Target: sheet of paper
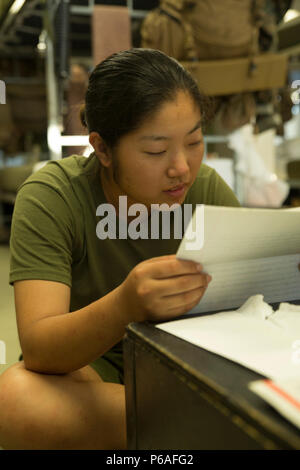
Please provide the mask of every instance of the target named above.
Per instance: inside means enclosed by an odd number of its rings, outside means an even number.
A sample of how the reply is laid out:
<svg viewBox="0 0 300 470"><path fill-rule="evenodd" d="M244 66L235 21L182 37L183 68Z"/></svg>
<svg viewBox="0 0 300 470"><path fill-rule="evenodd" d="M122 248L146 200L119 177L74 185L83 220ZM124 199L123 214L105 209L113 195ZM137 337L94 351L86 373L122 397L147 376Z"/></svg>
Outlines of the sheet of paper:
<svg viewBox="0 0 300 470"><path fill-rule="evenodd" d="M300 345L300 306L293 306L288 313L283 309L273 312L272 308L263 301L263 296L258 295L250 298L238 310L177 320L156 325L156 327L198 346L238 363L272 379L300 376L300 361L295 361L295 345Z"/></svg>
<svg viewBox="0 0 300 470"><path fill-rule="evenodd" d="M204 222L201 217L201 205L195 209L191 222L194 232L201 230L199 225L203 223L204 233L204 243L201 249L188 249L192 242L184 236L178 249L177 256L179 258L192 260L206 264L220 263L269 257L300 253L300 238L299 234L300 220L300 211L281 209L254 209L211 206L204 206Z"/></svg>
<svg viewBox="0 0 300 470"><path fill-rule="evenodd" d="M298 267L300 260L300 255L289 255L285 256L279 256L272 258L264 258L219 264L204 264L204 270L212 276L212 280L198 305L187 313L198 313L230 309L239 307L251 296L258 294L262 294L267 302L271 303L296 300L300 299L300 273Z"/></svg>
<svg viewBox="0 0 300 470"><path fill-rule="evenodd" d="M300 211L263 209L253 209L204 206L204 220L201 216L202 206L197 206L177 253L177 258L193 260L201 263L205 272L213 277L205 295L197 306L190 313L206 312L239 307L244 302L252 295L260 294L264 295L267 302L275 302L296 300L300 298L300 274L298 267L300 260ZM188 239L188 233L196 235L196 230L203 232L203 246L199 249L191 249L194 240Z"/></svg>

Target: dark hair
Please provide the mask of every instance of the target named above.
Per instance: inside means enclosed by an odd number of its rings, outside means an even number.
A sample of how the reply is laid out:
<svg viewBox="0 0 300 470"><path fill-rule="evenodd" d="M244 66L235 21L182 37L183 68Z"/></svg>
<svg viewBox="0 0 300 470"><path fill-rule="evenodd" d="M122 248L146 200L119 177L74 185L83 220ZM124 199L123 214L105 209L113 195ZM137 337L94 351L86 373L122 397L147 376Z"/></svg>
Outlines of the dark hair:
<svg viewBox="0 0 300 470"><path fill-rule="evenodd" d="M110 56L96 66L89 77L89 83L85 99L85 105L81 108L80 115L82 124L88 128L89 132L96 131L102 137L107 145L113 148L122 136L136 129L142 124L143 120L155 112L164 102L173 100L179 90L188 92L201 113L202 119L205 119L207 104L207 100L200 92L197 84L190 73L186 71L180 63L158 50L138 48L128 50L116 53Z"/></svg>

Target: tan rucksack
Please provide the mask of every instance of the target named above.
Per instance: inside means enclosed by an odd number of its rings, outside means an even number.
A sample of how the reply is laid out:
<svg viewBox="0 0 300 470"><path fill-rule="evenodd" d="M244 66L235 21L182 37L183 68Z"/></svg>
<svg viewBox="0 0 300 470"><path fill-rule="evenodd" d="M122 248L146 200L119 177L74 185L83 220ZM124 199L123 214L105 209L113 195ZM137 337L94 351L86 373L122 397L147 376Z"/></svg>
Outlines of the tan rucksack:
<svg viewBox="0 0 300 470"><path fill-rule="evenodd" d="M258 90L273 89L284 85L286 73L287 58L278 54L262 54L260 49L259 34L263 29L270 38L276 31L276 25L272 16L266 13L267 0L160 0L160 7L149 13L142 24L141 33L141 47L148 47L158 49L179 60L198 82L200 88L205 94L216 97L216 112L215 121L217 125L215 132L228 133L248 122L256 115L256 101L254 93Z"/></svg>
<svg viewBox="0 0 300 470"><path fill-rule="evenodd" d="M141 29L141 47L149 47L161 50L167 54L179 60L191 60L196 58L200 60L208 60L238 57L244 57L258 52L258 30L265 20L265 0L161 0L159 7L153 10L146 16Z"/></svg>
<svg viewBox="0 0 300 470"><path fill-rule="evenodd" d="M200 0L195 3L193 9L185 9L183 16L192 26L198 58L201 60L209 60L247 56L258 51L258 29L260 21L260 10L263 6L265 0Z"/></svg>
<svg viewBox="0 0 300 470"><path fill-rule="evenodd" d="M141 47L161 50L170 56L180 60L193 60L197 58L195 44L192 27L183 17L183 13L186 8L187 0L161 0L159 7L149 12L142 24L141 31Z"/></svg>

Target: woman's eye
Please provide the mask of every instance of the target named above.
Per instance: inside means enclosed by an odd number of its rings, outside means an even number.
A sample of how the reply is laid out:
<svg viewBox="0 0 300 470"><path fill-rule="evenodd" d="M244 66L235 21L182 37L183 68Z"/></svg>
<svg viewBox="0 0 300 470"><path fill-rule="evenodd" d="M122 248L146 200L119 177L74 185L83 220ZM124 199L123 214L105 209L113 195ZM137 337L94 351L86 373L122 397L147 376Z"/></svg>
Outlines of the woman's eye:
<svg viewBox="0 0 300 470"><path fill-rule="evenodd" d="M163 155L161 154L165 153L165 151L160 151L162 152L144 152L149 155L155 155L153 156L158 155Z"/></svg>
<svg viewBox="0 0 300 470"><path fill-rule="evenodd" d="M202 143L202 141L198 141L196 142L190 143L189 146L194 146L198 145Z"/></svg>

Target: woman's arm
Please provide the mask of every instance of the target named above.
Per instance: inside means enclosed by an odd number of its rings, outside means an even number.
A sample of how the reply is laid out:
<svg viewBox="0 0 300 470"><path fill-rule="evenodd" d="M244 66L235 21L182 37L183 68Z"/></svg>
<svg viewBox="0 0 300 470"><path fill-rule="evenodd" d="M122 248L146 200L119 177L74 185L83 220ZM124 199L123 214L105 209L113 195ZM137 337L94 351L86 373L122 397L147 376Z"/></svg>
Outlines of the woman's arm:
<svg viewBox="0 0 300 470"><path fill-rule="evenodd" d="M79 310L69 313L70 295L70 288L64 284L50 281L30 280L15 282L15 301L19 334L25 365L29 369L42 373L61 374L81 368L105 353L124 336L126 326L133 321L164 321L181 315L196 306L204 294L210 279L193 261L176 260L175 254L151 259L138 264L129 274L121 285L100 299Z"/></svg>
<svg viewBox="0 0 300 470"><path fill-rule="evenodd" d="M118 297L119 289L114 290L102 298L79 310L69 313L70 295L70 289L67 285L57 282L37 280L25 280L14 283L15 301L18 328L21 347L26 368L37 372L53 374L63 374L80 368L88 364L103 354L121 339L130 320L122 307Z"/></svg>

